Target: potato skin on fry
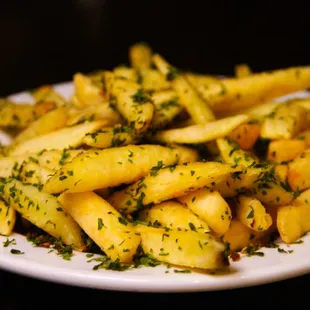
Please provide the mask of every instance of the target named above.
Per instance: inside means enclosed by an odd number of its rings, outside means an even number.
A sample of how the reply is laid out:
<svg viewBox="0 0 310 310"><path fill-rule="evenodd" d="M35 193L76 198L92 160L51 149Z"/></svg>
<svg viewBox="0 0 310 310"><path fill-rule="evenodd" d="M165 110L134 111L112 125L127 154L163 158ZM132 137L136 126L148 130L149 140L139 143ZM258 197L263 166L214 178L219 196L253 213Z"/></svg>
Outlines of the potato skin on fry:
<svg viewBox="0 0 310 310"><path fill-rule="evenodd" d="M151 254L154 258L167 263L191 268L210 269L221 269L227 267L229 264L225 256L225 245L209 233L204 234L191 231L186 232L173 230L167 232L167 230L138 225L136 231L140 233L142 241L142 247L145 252Z"/></svg>
<svg viewBox="0 0 310 310"><path fill-rule="evenodd" d="M65 165L52 176L44 186L43 191L51 193L60 193L64 191L69 192L80 192L116 186L133 182L148 174L151 168L157 165L159 160L165 165L173 165L178 161L179 155L178 151L174 149L157 145L131 145L126 146L101 150L91 150L77 156L69 163Z"/></svg>
<svg viewBox="0 0 310 310"><path fill-rule="evenodd" d="M65 193L61 195L61 201L65 209L75 220L93 241L113 260L119 259L121 262L130 263L140 243L140 237L136 234L135 229L132 224L122 217L120 213L113 208L108 202L92 192L84 192L82 193Z"/></svg>

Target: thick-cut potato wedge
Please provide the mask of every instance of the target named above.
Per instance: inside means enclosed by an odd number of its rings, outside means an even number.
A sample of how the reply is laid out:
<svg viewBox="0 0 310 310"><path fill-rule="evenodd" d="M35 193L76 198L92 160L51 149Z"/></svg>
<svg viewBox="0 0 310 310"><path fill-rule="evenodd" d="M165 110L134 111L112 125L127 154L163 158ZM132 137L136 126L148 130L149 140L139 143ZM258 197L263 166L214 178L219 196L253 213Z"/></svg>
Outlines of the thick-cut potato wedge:
<svg viewBox="0 0 310 310"><path fill-rule="evenodd" d="M184 230L188 231L191 230L203 233L210 232L208 225L205 221L186 208L180 203L171 200L163 202L145 209L139 212L139 219L146 222L152 226L166 228L174 230Z"/></svg>
<svg viewBox="0 0 310 310"><path fill-rule="evenodd" d="M306 127L308 122L306 110L301 107L291 104L282 104L277 107L270 115L266 117L261 126L261 137L268 139L292 139L295 135Z"/></svg>
<svg viewBox="0 0 310 310"><path fill-rule="evenodd" d="M283 206L278 209L277 218L277 228L279 232L281 239L286 243L292 243L296 241L306 233L310 231L310 204L303 204L298 206L294 205Z"/></svg>
<svg viewBox="0 0 310 310"><path fill-rule="evenodd" d="M293 191L301 191L310 188L310 150L307 150L300 155L301 156L296 157L293 161L288 164L289 169L288 172L288 182Z"/></svg>
<svg viewBox="0 0 310 310"><path fill-rule="evenodd" d="M75 89L75 94L79 102L82 106L82 107L95 105L100 104L102 104L105 100L103 89L101 89L94 84L89 77L86 76L81 73L76 73L73 77L73 81ZM81 108L79 105L77 108Z"/></svg>
<svg viewBox="0 0 310 310"><path fill-rule="evenodd" d="M170 167L166 167L157 170L145 177L124 189L116 192L111 195L108 200L115 208L125 213L129 213L138 210L151 203L157 203L184 195L189 192L205 187L215 188L217 183L226 182L231 172L235 171L231 166L215 162L197 162L195 163L189 163L185 165L178 165Z"/></svg>
<svg viewBox="0 0 310 310"><path fill-rule="evenodd" d="M14 138L13 145L16 145L22 142L41 135L46 134L59 129L65 126L67 121L69 111L67 107L62 106L45 114L29 125L26 129L21 132Z"/></svg>
<svg viewBox="0 0 310 310"><path fill-rule="evenodd" d="M199 161L200 157L199 153L196 149L186 146L175 144L174 144L170 146L175 149L179 152L180 156L179 154L178 164L182 164L191 162L195 162Z"/></svg>
<svg viewBox="0 0 310 310"><path fill-rule="evenodd" d="M0 158L0 177L5 178L12 176L17 177L19 176L25 164L33 162L41 167L45 167L50 170L54 171L60 169L64 164L69 162L77 155L84 152L84 150L66 150L61 151L54 150L50 151L46 151L37 153L32 153L13 156L5 157Z"/></svg>
<svg viewBox="0 0 310 310"><path fill-rule="evenodd" d="M67 127L27 140L17 145L10 150L9 155L18 155L28 153L39 152L43 150L61 150L79 146L83 143L83 139L86 134L94 132L101 128L105 125L104 121L95 121L91 122L88 122L77 125L71 127Z"/></svg>
<svg viewBox="0 0 310 310"><path fill-rule="evenodd" d="M212 110L216 113L234 111L244 108L257 105L287 94L306 89L310 87L310 66L306 66L304 67L294 67L266 72L252 74L252 75L241 79L237 78L232 78L224 79L217 83L204 85L204 83L202 83L196 88L202 97L210 106Z"/></svg>
<svg viewBox="0 0 310 310"><path fill-rule="evenodd" d="M218 149L219 149L221 157L226 163L239 166L243 166L246 167L255 165L255 163L258 163L258 159L253 156L252 153L241 149L239 145L230 139L226 138L220 138L216 140Z"/></svg>
<svg viewBox="0 0 310 310"><path fill-rule="evenodd" d="M152 61L152 51L150 47L146 44L142 43L136 43L129 48L129 58L131 67L135 68L136 69L147 69L151 67Z"/></svg>
<svg viewBox="0 0 310 310"><path fill-rule="evenodd" d="M132 224L122 217L120 213L113 208L108 202L92 192L85 192L81 193L66 193L62 194L60 199L64 208L75 220L90 238L113 260L119 259L121 262L130 263L140 243L141 238L136 233Z"/></svg>
<svg viewBox="0 0 310 310"><path fill-rule="evenodd" d="M146 91L138 84L127 80L121 79L117 79L113 73L109 72L105 72L105 79L107 91L110 97L116 98L116 108L127 121L129 125L133 125L134 129L139 133L145 132L149 127L151 123L153 117L154 111L154 106L150 94Z"/></svg>
<svg viewBox="0 0 310 310"><path fill-rule="evenodd" d="M235 66L234 69L235 74L236 78L242 78L250 76L252 74L252 70L250 68L247 64L239 64Z"/></svg>
<svg viewBox="0 0 310 310"><path fill-rule="evenodd" d="M270 161L277 162L275 163L280 163L287 162L293 160L300 155L307 149L307 145L306 141L302 140L294 139L285 140L284 139L280 140L275 140L270 142L268 147L267 158Z"/></svg>
<svg viewBox="0 0 310 310"><path fill-rule="evenodd" d="M211 141L215 139L224 137L228 135L231 131L249 120L249 117L245 115L237 115L235 116L229 117L211 122L204 125L194 125L182 128L170 129L159 131L152 137L155 141L159 141L167 143L179 143L184 144L205 143Z"/></svg>
<svg viewBox="0 0 310 310"><path fill-rule="evenodd" d="M171 87L170 83L166 79L158 70L150 68L149 69L145 68L139 70L139 78L141 79L141 83L142 87L146 90L158 91L162 91L170 89Z"/></svg>
<svg viewBox="0 0 310 310"><path fill-rule="evenodd" d="M193 120L196 124L204 124L215 120L214 114L210 107L200 97L193 86L189 83L183 75L179 74L176 68L174 68L159 55L155 54L152 58L153 61L158 70L165 76L167 80L171 81L172 88L174 89L180 100L180 104L184 106L190 115Z"/></svg>
<svg viewBox="0 0 310 310"><path fill-rule="evenodd" d="M4 201L0 200L0 235L9 236L12 232L14 228L16 220L16 212L14 208L6 204Z"/></svg>
<svg viewBox="0 0 310 310"><path fill-rule="evenodd" d="M36 103L49 102L55 102L58 107L67 105L66 99L54 90L52 86L50 85L44 85L34 90L31 94L34 98L36 102Z"/></svg>
<svg viewBox="0 0 310 310"><path fill-rule="evenodd" d="M253 147L255 143L260 136L260 126L257 124L246 123L239 126L232 131L232 132L228 134L228 137L233 141L238 144L241 149L246 150L251 150Z"/></svg>
<svg viewBox="0 0 310 310"><path fill-rule="evenodd" d="M107 102L106 102L99 105L95 105L86 107L82 109L71 110L66 125L69 126L75 125L87 121L100 120L104 120L109 125L121 124L123 122L119 114L113 106Z"/></svg>
<svg viewBox="0 0 310 310"><path fill-rule="evenodd" d="M8 205L13 208L33 224L46 232L56 238L60 237L65 244L74 246L75 248L80 249L83 244L82 237L82 232L78 224L63 209L57 198L49 194L40 191L37 187L30 185L24 185L20 182L16 180L3 181L3 198Z"/></svg>
<svg viewBox="0 0 310 310"><path fill-rule="evenodd" d="M122 184L129 184L147 175L152 167L155 167L160 160L163 165L174 165L178 160L179 154L176 149L155 145L131 145L129 146L118 147L102 150L91 150L77 156L69 163L65 165L52 177L48 181L44 187L44 191L51 193L60 193L66 190L69 192L76 192L89 191L102 188L118 186Z"/></svg>
<svg viewBox="0 0 310 310"><path fill-rule="evenodd" d="M229 243L229 248L231 252L235 252L240 251L244 248L252 244L256 244L260 239L264 237L270 233L269 231L265 231L259 232L253 230L249 228L236 219L231 220L231 225L230 227L224 235L223 240L225 242Z"/></svg>
<svg viewBox="0 0 310 310"><path fill-rule="evenodd" d="M191 231L166 231L162 229L138 225L136 230L140 233L142 241L141 244L144 252L152 255L156 259L160 261L175 265L193 268L208 269L221 269L229 265L225 254L225 245L209 233L205 234Z"/></svg>
<svg viewBox="0 0 310 310"><path fill-rule="evenodd" d="M306 130L301 132L296 136L296 139L305 141L305 142L307 146L308 149L310 146L310 130Z"/></svg>
<svg viewBox="0 0 310 310"><path fill-rule="evenodd" d="M83 137L83 142L87 145L96 148L104 148L122 146L133 144L138 140L133 129L129 126L117 126L113 127L105 127L99 130L92 133L86 134L84 138Z"/></svg>
<svg viewBox="0 0 310 310"><path fill-rule="evenodd" d="M0 100L0 127L12 127L20 129L26 128L32 122L43 115L52 110L56 108L56 104L53 102L45 102L35 105L25 103L21 103L17 104L8 100L4 99L5 100Z"/></svg>
<svg viewBox="0 0 310 310"><path fill-rule="evenodd" d="M272 224L272 220L271 216L267 213L265 208L260 201L252 197L242 195L238 197L238 201L236 209L236 218L243 224L249 228L255 231L264 231L268 229Z"/></svg>
<svg viewBox="0 0 310 310"><path fill-rule="evenodd" d="M190 209L193 213L197 214L200 218L204 220L215 233L222 235L229 229L232 217L231 210L228 204L219 193L218 191L212 191L205 189L201 189L199 190L177 198L179 202L180 202Z"/></svg>
<svg viewBox="0 0 310 310"><path fill-rule="evenodd" d="M293 104L301 107L308 111L310 111L310 99L308 98L300 98L296 99L293 99L289 101Z"/></svg>
<svg viewBox="0 0 310 310"><path fill-rule="evenodd" d="M136 70L135 69L123 66L118 66L113 69L113 72L117 78L122 78L127 79L131 81L136 82L138 81L138 75Z"/></svg>
<svg viewBox="0 0 310 310"><path fill-rule="evenodd" d="M176 116L180 114L183 108L179 103L178 97L176 96L175 92L171 90L166 90L168 91L163 91L157 92L152 95L152 99L155 107L155 109L152 121L151 127L155 129L160 129L165 127L173 121Z"/></svg>

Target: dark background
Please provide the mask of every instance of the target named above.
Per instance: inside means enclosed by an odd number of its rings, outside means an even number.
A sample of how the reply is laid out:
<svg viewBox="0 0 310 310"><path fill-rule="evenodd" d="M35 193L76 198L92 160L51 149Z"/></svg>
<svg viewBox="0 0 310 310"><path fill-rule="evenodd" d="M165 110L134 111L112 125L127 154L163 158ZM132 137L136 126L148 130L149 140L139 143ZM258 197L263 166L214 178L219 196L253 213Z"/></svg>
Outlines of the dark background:
<svg viewBox="0 0 310 310"><path fill-rule="evenodd" d="M168 0L164 1L106 0L44 1L14 0L0 0L0 32L1 38L0 61L1 72L0 79L0 97L11 93L43 84L69 80L76 71L88 72L95 69L108 68L128 61L128 46L138 41L145 41L172 63L182 68L201 72L221 74L232 74L234 65L241 62L246 62L256 71L299 65L308 65L310 52L309 40L310 26L309 1L243 1L232 0L228 1L214 0L200 1L190 0L184 1Z"/></svg>

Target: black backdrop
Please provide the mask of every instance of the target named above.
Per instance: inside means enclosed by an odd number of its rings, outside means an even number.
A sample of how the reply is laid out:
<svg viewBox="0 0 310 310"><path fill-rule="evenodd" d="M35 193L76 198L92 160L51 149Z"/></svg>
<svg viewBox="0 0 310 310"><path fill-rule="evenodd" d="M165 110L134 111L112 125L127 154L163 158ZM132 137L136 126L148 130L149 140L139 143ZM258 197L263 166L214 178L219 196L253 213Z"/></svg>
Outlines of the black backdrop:
<svg viewBox="0 0 310 310"><path fill-rule="evenodd" d="M145 41L172 63L182 68L203 72L222 74L232 74L234 63L246 62L256 71L298 65L308 65L310 52L309 36L310 32L310 1L250 1L232 0L228 1L214 0L200 1L188 0L184 1L168 0L164 1L104 0L46 1L38 0L0 0L0 33L1 37L0 60L0 97L14 92L44 84L69 80L76 71L86 72L100 68L108 68L127 61L128 45L138 41Z"/></svg>

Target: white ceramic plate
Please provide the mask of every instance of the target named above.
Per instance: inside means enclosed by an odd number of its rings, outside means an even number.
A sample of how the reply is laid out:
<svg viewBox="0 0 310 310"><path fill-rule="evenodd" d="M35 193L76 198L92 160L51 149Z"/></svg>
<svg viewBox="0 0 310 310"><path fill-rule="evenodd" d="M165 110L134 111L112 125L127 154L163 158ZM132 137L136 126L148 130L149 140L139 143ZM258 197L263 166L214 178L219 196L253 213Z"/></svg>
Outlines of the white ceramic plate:
<svg viewBox="0 0 310 310"><path fill-rule="evenodd" d="M0 268L20 274L48 281L83 287L124 291L155 292L174 292L207 291L229 289L264 284L299 276L310 272L310 235L303 238L304 243L288 246L280 244L281 249L294 251L290 254L281 253L272 248L261 249L265 253L264 257L253 256L249 257L242 257L240 261L231 263L229 272L215 275L198 273L175 273L175 268L168 268L164 266L146 267L125 271L113 271L100 269L95 271L91 268L98 262L89 262L85 253L75 253L70 262L65 260L54 252L48 253L49 249L35 247L22 236L15 233L9 239L15 239L15 244L11 244L7 247L1 246L8 238L0 236ZM56 84L55 89L68 98L72 92L72 83ZM17 102L24 101L30 101L31 97L25 93L21 93L9 97ZM25 253L20 255L11 254L11 249L17 249ZM293 97L305 97L308 93L298 93ZM4 141L9 142L9 137L3 137ZM287 96L280 99L286 99L293 96Z"/></svg>

